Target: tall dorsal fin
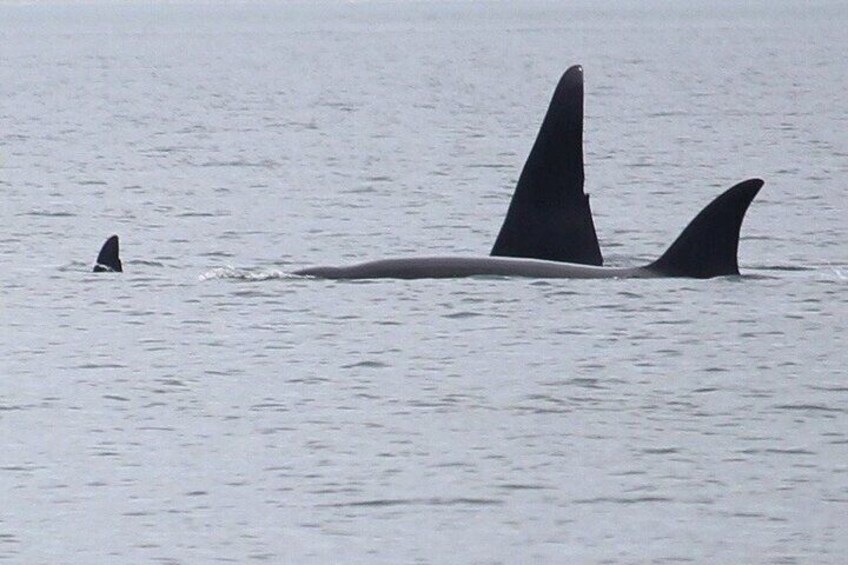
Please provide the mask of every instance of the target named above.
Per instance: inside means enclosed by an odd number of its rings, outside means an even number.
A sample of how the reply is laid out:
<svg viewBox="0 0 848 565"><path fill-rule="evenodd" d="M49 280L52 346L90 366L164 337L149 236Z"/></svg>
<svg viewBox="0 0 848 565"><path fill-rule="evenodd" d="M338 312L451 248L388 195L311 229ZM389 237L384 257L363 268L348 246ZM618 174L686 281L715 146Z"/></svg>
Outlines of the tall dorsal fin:
<svg viewBox="0 0 848 565"><path fill-rule="evenodd" d="M122 265L119 256L119 241L117 235L113 235L106 240L100 251L92 272L122 272Z"/></svg>
<svg viewBox="0 0 848 565"><path fill-rule="evenodd" d="M715 199L694 218L675 241L660 258L646 268L666 276L705 278L739 274L737 254L740 230L744 216L750 204L764 183L761 179L749 179L734 186Z"/></svg>
<svg viewBox="0 0 848 565"><path fill-rule="evenodd" d="M584 178L582 136L583 130L583 72L581 66L573 66L564 73L557 86L535 142L522 171L505 219L490 255L533 258L593 265L602 265L602 259L587 195L583 192Z"/></svg>

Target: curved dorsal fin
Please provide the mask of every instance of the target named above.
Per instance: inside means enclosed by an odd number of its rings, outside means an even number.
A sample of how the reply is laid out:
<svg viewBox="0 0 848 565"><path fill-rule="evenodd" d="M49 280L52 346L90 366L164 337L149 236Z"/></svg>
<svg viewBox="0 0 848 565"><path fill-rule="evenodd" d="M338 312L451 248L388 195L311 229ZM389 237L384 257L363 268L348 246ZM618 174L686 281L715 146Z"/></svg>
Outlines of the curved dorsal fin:
<svg viewBox="0 0 848 565"><path fill-rule="evenodd" d="M92 272L122 272L122 265L119 256L119 241L117 235L113 235L106 240L101 249Z"/></svg>
<svg viewBox="0 0 848 565"><path fill-rule="evenodd" d="M749 179L734 186L716 198L697 215L662 256L646 268L666 276L705 278L739 274L737 254L740 230L744 216L750 204L764 183L761 179Z"/></svg>
<svg viewBox="0 0 848 565"><path fill-rule="evenodd" d="M564 73L557 86L535 142L522 171L505 219L490 255L532 258L596 265L602 265L602 258L590 210L588 196L583 192L584 178L582 137L583 129L583 72L581 66L573 66Z"/></svg>

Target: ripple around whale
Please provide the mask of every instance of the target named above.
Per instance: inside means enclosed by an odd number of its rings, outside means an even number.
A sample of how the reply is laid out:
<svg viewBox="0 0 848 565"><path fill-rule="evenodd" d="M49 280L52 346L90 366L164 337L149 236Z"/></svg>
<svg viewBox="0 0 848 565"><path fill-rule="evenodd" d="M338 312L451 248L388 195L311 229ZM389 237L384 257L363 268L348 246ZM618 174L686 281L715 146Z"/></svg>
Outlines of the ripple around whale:
<svg viewBox="0 0 848 565"><path fill-rule="evenodd" d="M199 276L199 280L203 281L216 280L232 280L250 282L258 282L271 280L292 279L299 280L304 278L298 275L278 270L250 269L241 269L228 266L226 267L217 267L204 273Z"/></svg>
<svg viewBox="0 0 848 565"><path fill-rule="evenodd" d="M408 499L380 499L366 500L342 503L330 504L328 506L343 508L380 508L400 506L402 507L429 506L439 507L448 506L490 506L503 504L503 501L495 499L461 498L412 498Z"/></svg>

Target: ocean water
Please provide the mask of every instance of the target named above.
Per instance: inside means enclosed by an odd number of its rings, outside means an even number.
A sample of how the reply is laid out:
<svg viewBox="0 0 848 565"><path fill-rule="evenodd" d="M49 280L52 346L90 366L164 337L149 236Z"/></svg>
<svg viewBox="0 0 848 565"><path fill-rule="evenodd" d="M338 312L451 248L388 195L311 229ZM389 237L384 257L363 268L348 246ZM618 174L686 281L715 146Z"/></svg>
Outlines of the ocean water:
<svg viewBox="0 0 848 565"><path fill-rule="evenodd" d="M481 2L452 0L432 2L0 2L0 360L0 561L12 563L844 563L848 548L848 293L846 4L839 2ZM290 277L295 268L409 254L488 254L557 79L566 66L582 63L586 78L586 176L602 248L609 265L638 265L658 256L702 206L733 183L755 175L767 181L742 225L740 276L707 280L569 280L488 279L334 282ZM123 275L89 272L102 241L113 232L121 235Z"/></svg>

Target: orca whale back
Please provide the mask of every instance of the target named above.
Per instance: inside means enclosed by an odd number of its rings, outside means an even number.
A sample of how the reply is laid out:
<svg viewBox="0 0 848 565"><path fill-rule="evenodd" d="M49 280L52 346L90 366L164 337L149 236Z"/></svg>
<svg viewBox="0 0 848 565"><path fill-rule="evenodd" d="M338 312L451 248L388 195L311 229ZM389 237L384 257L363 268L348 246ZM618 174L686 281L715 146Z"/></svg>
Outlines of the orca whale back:
<svg viewBox="0 0 848 565"><path fill-rule="evenodd" d="M122 272L122 265L119 256L119 241L117 235L113 235L106 240L99 253L92 272Z"/></svg>
<svg viewBox="0 0 848 565"><path fill-rule="evenodd" d="M661 276L676 277L709 278L713 277L739 274L737 254L741 224L748 207L764 183L761 179L749 179L734 186L707 205L689 224L661 257L645 268Z"/></svg>
<svg viewBox="0 0 848 565"><path fill-rule="evenodd" d="M581 66L572 66L562 76L555 90L549 107L520 176L505 219L491 252L492 256L508 256L593 265L602 265L602 257L589 205L589 197L584 193L583 132L583 72Z"/></svg>

